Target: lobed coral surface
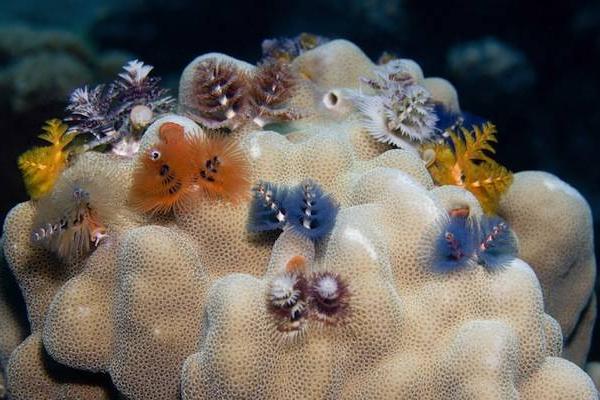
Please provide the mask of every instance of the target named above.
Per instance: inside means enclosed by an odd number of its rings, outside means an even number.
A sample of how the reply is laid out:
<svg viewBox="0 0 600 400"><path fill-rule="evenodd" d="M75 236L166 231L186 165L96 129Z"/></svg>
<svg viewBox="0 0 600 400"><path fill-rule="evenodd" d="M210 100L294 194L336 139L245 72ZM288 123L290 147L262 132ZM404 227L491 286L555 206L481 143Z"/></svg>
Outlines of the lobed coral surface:
<svg viewBox="0 0 600 400"><path fill-rule="evenodd" d="M493 271L469 257L463 268L444 273L432 268L431 259L450 212L466 210L470 221L485 215L478 198L461 186L436 186L424 160L412 149L396 149L369 136L354 100L362 78L373 79L375 66L354 44L337 39L301 54L288 66L297 79L285 105L277 101L277 112L257 113L256 100L223 96L195 122L198 65L225 66L251 82L258 68L214 52L197 58L182 74L178 108L188 117L172 114L155 119L142 136L137 157L88 151L74 157L47 198L17 205L6 218L2 249L10 271L2 269L1 313L0 358L10 399L128 398L135 399L274 399L290 397L317 399L568 399L598 399L598 393L590 377L579 368L585 361L595 314L593 287L595 271L590 208L571 186L543 172L518 172L496 211L514 230L519 256ZM247 228L251 195L232 203L210 196L164 213L143 213L131 202L131 189L141 157L152 153L161 140L161 126L176 123L190 139L220 134L201 124L216 115L247 160L249 179L293 187L311 178L338 203L339 209L331 234L318 241L290 229L269 233L250 233ZM52 249L31 243L31 233L48 220L74 187L89 188L87 208L95 211L106 235L72 258L58 257ZM306 300L291 316L290 332L282 329L272 303L292 275L292 290L301 290L297 277L335 276L340 281L313 286L307 299L294 297L292 306ZM433 101L456 114L460 112L456 91L441 78L425 78L417 64L409 61L411 78L430 92ZM333 304L344 311L330 323L315 316L319 303L309 298L329 291L343 297ZM8 290L19 290L26 306L30 329L24 329L7 294ZM265 127L257 115L275 117Z"/></svg>

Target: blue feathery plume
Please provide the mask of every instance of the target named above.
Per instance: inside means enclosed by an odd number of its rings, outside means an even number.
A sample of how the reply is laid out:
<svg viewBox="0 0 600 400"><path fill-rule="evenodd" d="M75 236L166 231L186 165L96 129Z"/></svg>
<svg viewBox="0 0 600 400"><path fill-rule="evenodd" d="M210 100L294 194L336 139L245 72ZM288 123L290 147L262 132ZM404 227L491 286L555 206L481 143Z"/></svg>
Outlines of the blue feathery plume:
<svg viewBox="0 0 600 400"><path fill-rule="evenodd" d="M490 217L485 216L480 219L479 240L479 245L477 251L478 262L485 267L491 270L496 270L507 266L518 254L516 237L505 221L496 216Z"/></svg>
<svg viewBox="0 0 600 400"><path fill-rule="evenodd" d="M289 189L287 187L274 184L267 182L259 182L257 186L253 189L254 196L250 206L247 228L250 232L261 232L282 229L287 220L286 212L283 204L288 196Z"/></svg>
<svg viewBox="0 0 600 400"><path fill-rule="evenodd" d="M451 272L467 266L469 261L475 253L477 242L479 237L477 225L473 223L471 219L461 216L452 216L443 223L441 232L436 240L432 262L434 270L444 273Z"/></svg>
<svg viewBox="0 0 600 400"><path fill-rule="evenodd" d="M291 190L285 201L285 208L288 214L288 225L298 233L314 241L321 239L330 233L334 226L339 207L331 197L323 191L321 187L315 182L311 180L306 180Z"/></svg>

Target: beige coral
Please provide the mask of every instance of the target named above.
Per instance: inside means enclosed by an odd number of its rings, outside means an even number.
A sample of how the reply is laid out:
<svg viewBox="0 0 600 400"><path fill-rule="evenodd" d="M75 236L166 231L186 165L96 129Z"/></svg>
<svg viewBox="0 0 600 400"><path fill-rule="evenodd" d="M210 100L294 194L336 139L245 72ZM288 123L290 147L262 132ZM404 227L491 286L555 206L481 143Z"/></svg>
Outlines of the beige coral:
<svg viewBox="0 0 600 400"><path fill-rule="evenodd" d="M589 374L596 385L596 386L600 391L600 363L598 362L591 362L586 365L586 372Z"/></svg>
<svg viewBox="0 0 600 400"><path fill-rule="evenodd" d="M141 216L130 207L128 196L135 160L97 153L81 154L60 180L64 182L83 175L111 184L112 211L105 218L108 235L89 256L65 266L46 250L31 245L29 235L44 203L27 202L14 208L5 222L4 253L27 306L32 334L13 350L26 333L15 330L0 333L2 362L13 399L114 397L108 376L119 394L131 399L276 398L401 398L549 398L595 399L598 395L590 378L574 364L561 358L563 330L573 337L566 351L578 362L586 355L593 312L588 284L595 267L591 245L590 215L584 200L555 177L538 173L516 174L515 185L501 205L501 212L519 236L520 258L494 274L477 265L446 275L434 273L426 263L442 217L453 208L469 207L473 216L482 215L480 206L471 194L458 187L435 187L423 162L415 154L376 143L362 129L346 90L358 87L358 77L369 75L373 65L357 47L346 41L335 41L299 56L291 66L304 77L290 103L307 112L306 118L285 124L287 135L246 124L233 131L251 164L251 178L291 185L312 177L342 205L332 236L317 245L292 233L253 235L246 231L248 203L233 205L213 200L202 201L187 211L178 210L166 217ZM297 254L306 257L308 271L338 272L350 286L348 319L336 326L323 326L311 320L303 337L289 342L276 330L266 302L269 283ZM165 121L181 124L189 135L203 134L200 128L188 118L171 115L152 123L142 139L141 152L158 141L157 130ZM457 94L448 82L424 77L436 99L455 110L458 106ZM561 215L563 223L551 241L540 239L553 215ZM522 187L537 188L538 199L554 206L549 213L523 193ZM578 291L570 303L560 305L557 289ZM0 317L5 321L11 306L0 297ZM552 256L551 249L573 247L573 254ZM338 100L333 104L322 101L333 92ZM570 265L576 273L560 275ZM182 88L191 81L184 73ZM185 90L179 99L185 109Z"/></svg>
<svg viewBox="0 0 600 400"><path fill-rule="evenodd" d="M281 398L290 393L301 393L307 398L514 398L563 398L560 394L569 393L575 398L594 398L595 392L589 378L568 361L554 361L560 350L560 331L552 319L544 314L540 288L534 273L526 264L518 260L505 270L493 275L479 267L449 277L436 275L419 266L419 251L431 251L429 245L406 252L407 235L425 236L430 223L445 211L438 201L409 177L400 172L380 170L368 180L383 174L377 194L359 185L352 197L363 200L354 202L339 215L335 230L313 266L315 270L334 271L348 278L351 290L351 320L347 325L322 329L312 325L301 341L282 344L265 307L265 295L269 278L286 265L288 256L281 249L292 247L310 254L311 250L290 232L284 232L277 241L265 278L237 274L226 276L215 283L209 293L206 307L208 324L198 353L188 358L183 371L183 394L185 399L234 398ZM528 381L534 379L560 380L556 385L570 388L556 395ZM561 379L554 369L564 369L566 376ZM382 223L396 218L404 223L392 224ZM393 205L410 203L403 209ZM545 364L553 365L546 374Z"/></svg>
<svg viewBox="0 0 600 400"><path fill-rule="evenodd" d="M101 399L108 398L109 384L99 376L83 374L83 377L72 377L80 374L69 368L54 363L47 355L42 345L41 332L45 313L54 294L68 278L78 272L78 266L70 267L62 265L43 249L36 248L30 245L30 236L35 210L33 203L24 203L12 209L5 222L3 250L7 261L18 283L26 305L31 334L27 337L15 348L10 348L9 359L5 361L4 356L2 361L5 371L7 388L11 398L22 399L73 398L71 395L92 399ZM2 318L8 329L1 329L1 342L8 347L16 329L21 338L27 331L18 328L17 321Z"/></svg>
<svg viewBox="0 0 600 400"><path fill-rule="evenodd" d="M574 188L549 173L528 171L515 174L514 182L502 200L498 213L509 221L519 238L519 256L534 269L543 288L546 311L560 323L565 340L563 356L581 366L584 365L589 347L596 314L596 299L594 291L594 285L596 274L596 265L592 232L593 229L591 211L586 201Z"/></svg>
<svg viewBox="0 0 600 400"><path fill-rule="evenodd" d="M0 255L0 321L2 321L2 327L0 337L0 365L6 366L12 352L28 335L28 326L26 312L18 286L2 255ZM7 392L5 372L4 368L0 373L0 399L5 398Z"/></svg>

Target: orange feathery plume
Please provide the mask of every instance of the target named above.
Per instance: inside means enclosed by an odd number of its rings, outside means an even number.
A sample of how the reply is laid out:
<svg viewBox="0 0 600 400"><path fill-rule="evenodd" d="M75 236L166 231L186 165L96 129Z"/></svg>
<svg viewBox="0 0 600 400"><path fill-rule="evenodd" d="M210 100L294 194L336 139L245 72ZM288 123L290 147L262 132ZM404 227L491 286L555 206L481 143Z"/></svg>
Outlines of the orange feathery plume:
<svg viewBox="0 0 600 400"><path fill-rule="evenodd" d="M131 196L132 204L139 210L143 212L160 213L166 213L175 208L182 207L194 189L192 179L194 165L191 161L191 156L183 126L168 121L159 127L159 144L140 155L139 165L134 174Z"/></svg>
<svg viewBox="0 0 600 400"><path fill-rule="evenodd" d="M307 265L307 261L305 257L301 255L296 255L291 258L288 261L285 267L286 272L291 273L299 273L303 272L304 269L305 271Z"/></svg>
<svg viewBox="0 0 600 400"><path fill-rule="evenodd" d="M231 139L224 137L196 137L190 139L190 148L194 162L194 183L208 196L214 198L220 198L228 201L235 202L242 200L250 194L249 163L238 144Z"/></svg>

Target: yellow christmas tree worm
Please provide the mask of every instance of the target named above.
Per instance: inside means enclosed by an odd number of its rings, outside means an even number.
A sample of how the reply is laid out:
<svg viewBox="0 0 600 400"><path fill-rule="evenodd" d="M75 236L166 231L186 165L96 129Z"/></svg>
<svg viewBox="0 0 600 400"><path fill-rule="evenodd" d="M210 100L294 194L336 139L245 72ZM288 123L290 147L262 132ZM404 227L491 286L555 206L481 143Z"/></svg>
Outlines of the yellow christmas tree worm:
<svg viewBox="0 0 600 400"><path fill-rule="evenodd" d="M451 143L444 143L425 146L434 151L434 157L428 165L428 169L435 182L440 185L454 185L463 187L475 195L486 213L494 213L501 195L505 192L512 182L512 173L491 158L487 153L495 153L492 143L497 142L495 125L488 122L479 127L474 126L472 132L461 126L460 133L456 131L448 131Z"/></svg>
<svg viewBox="0 0 600 400"><path fill-rule="evenodd" d="M51 190L60 174L64 169L68 161L69 151L64 148L73 140L76 134L72 133L66 133L68 126L58 119L52 119L47 121L43 128L44 132L37 137L52 144L50 146L36 147L25 152L18 159L18 166L22 173L27 192L34 199L38 199L46 194Z"/></svg>

